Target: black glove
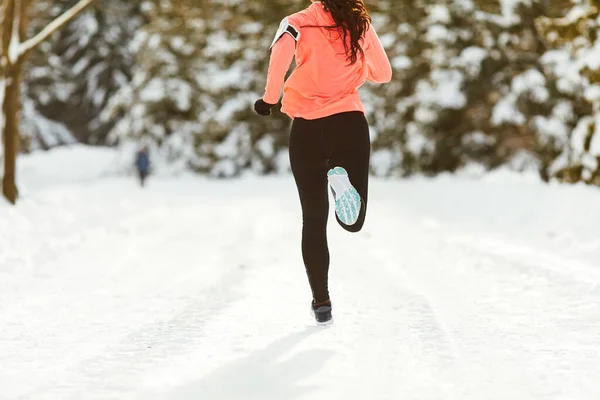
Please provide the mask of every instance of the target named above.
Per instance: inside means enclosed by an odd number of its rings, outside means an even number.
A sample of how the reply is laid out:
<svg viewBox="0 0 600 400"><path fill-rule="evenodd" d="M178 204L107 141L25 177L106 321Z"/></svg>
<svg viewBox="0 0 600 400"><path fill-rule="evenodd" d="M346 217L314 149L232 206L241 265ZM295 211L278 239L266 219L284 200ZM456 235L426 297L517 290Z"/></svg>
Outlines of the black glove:
<svg viewBox="0 0 600 400"><path fill-rule="evenodd" d="M262 99L260 99L255 102L254 107L255 111L260 115L265 116L269 116L271 113L271 109L276 105L267 103Z"/></svg>

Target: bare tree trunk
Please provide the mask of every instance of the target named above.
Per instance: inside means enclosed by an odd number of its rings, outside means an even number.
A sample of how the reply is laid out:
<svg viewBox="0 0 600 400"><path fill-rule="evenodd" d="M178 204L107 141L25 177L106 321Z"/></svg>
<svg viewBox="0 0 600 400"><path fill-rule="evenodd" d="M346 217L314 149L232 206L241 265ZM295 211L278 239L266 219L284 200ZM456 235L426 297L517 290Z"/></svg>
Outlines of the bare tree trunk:
<svg viewBox="0 0 600 400"><path fill-rule="evenodd" d="M18 141L19 135L18 124L20 112L20 76L21 64L18 63L6 69L5 84L5 92L2 107L2 111L5 119L4 124L3 140L4 148L4 176L2 180L2 187L3 193L7 200L12 204L16 203L18 192L16 185L16 159L18 151Z"/></svg>
<svg viewBox="0 0 600 400"><path fill-rule="evenodd" d="M14 82L9 82L10 71L11 67L9 57L9 48L12 37L15 11L15 7L14 0L3 0L0 6L0 30L1 39L0 42L0 65L3 76L3 83L4 87L1 108L2 117L0 119L3 124L0 129L3 151L3 156L2 161L4 165L0 170L2 173L0 180L2 184L2 191L8 201L14 204L16 200L16 196L7 196L16 192L14 182L14 173L12 177L7 175L7 165L10 172L13 159L10 148L6 146L11 144L11 139L7 138L9 135L9 131L14 133L15 127L15 119L10 117L8 112L11 108L9 99L15 95L11 95L11 89L14 89Z"/></svg>
<svg viewBox="0 0 600 400"><path fill-rule="evenodd" d="M16 160L18 151L20 104L20 89L21 67L23 60L19 55L17 51L21 41L25 36L28 23L28 12L32 0L13 0L7 2L4 19L6 24L3 30L2 50L4 69L5 90L2 108L4 123L3 141L4 147L4 172L2 182L2 190L5 197L11 204L16 204L18 193L16 185Z"/></svg>
<svg viewBox="0 0 600 400"><path fill-rule="evenodd" d="M29 19L29 10L34 0L0 0L0 51L0 69L4 74L5 91L1 109L4 117L4 129L1 133L4 146L4 173L2 179L2 191L7 200L12 204L16 204L18 193L16 185L16 163L19 139L20 99L20 83L22 66L28 54L51 35L75 18L96 0L81 0L70 9L58 17L36 35L28 40L24 40Z"/></svg>

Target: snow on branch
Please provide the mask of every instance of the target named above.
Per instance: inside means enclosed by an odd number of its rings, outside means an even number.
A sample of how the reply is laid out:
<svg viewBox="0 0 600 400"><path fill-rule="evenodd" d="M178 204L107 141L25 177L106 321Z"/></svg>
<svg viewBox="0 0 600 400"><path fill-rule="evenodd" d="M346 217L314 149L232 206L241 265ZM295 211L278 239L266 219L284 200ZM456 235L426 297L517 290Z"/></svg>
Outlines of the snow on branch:
<svg viewBox="0 0 600 400"><path fill-rule="evenodd" d="M67 24L76 17L96 0L80 0L77 4L67 11L59 16L36 35L33 37L22 43L19 49L19 56L27 53L35 48L55 32Z"/></svg>
<svg viewBox="0 0 600 400"><path fill-rule="evenodd" d="M20 55L19 51L20 47L20 29L21 19L18 15L22 10L20 0L15 0L13 17L12 26L12 30L9 43L8 50L8 58L10 63L13 64L15 63Z"/></svg>

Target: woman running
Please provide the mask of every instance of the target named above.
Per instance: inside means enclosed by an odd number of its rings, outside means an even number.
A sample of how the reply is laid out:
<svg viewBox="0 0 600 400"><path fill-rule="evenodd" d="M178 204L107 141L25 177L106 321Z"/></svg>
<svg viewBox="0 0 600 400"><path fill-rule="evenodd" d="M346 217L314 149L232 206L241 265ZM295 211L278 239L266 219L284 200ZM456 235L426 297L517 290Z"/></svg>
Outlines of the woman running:
<svg viewBox="0 0 600 400"><path fill-rule="evenodd" d="M388 58L372 25L370 16L362 0L316 0L307 8L283 19L272 44L265 95L255 103L254 109L259 115L268 116L279 101L283 90L282 111L293 119L289 144L290 163L298 191L303 215L302 254L313 296L312 309L319 325L332 321L332 306L328 290L329 254L326 232L329 208L328 185L331 189L335 200L336 221L348 232L359 232L364 224L367 206L370 151L369 125L357 90L367 81L385 83L391 80L392 70ZM284 85L284 79L295 55L296 67Z"/></svg>

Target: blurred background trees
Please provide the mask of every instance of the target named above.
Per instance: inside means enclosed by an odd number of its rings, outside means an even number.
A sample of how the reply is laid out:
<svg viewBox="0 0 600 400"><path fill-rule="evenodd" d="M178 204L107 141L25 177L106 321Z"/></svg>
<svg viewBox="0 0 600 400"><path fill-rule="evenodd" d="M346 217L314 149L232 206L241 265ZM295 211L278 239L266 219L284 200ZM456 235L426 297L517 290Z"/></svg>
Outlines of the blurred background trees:
<svg viewBox="0 0 600 400"><path fill-rule="evenodd" d="M415 174L430 175L467 168L482 172L503 166L537 170L541 178L600 185L600 134L596 134L600 99L600 47L598 43L598 11L596 2L556 0L367 0L375 26L389 54L394 70L393 82L383 86L367 84L362 91L372 129L373 148L372 169L375 175L400 177ZM251 104L263 94L271 40L282 17L309 5L309 0L148 0L142 1L104 0L47 41L26 64L23 86L23 152L76 142L120 148L124 155L131 155L140 144L150 145L164 169L186 169L219 177L232 177L249 170L263 174L287 170L287 138L290 120L276 110L271 118L255 117ZM31 26L34 30L74 4L75 0L37 1Z"/></svg>

